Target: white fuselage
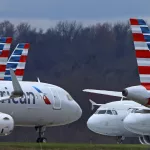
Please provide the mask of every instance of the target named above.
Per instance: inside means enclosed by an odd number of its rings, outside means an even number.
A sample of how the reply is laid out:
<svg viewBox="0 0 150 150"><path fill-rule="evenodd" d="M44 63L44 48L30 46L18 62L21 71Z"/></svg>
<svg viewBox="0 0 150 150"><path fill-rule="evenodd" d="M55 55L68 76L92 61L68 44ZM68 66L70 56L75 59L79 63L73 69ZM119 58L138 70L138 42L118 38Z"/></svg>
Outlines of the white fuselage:
<svg viewBox="0 0 150 150"><path fill-rule="evenodd" d="M135 137L140 135L138 135L133 133L125 129L124 126L123 121L125 118L130 112L132 107L137 107L141 106L141 105L135 102L131 101L114 101L116 102L112 102L105 104L104 104L97 109L96 113L92 115L89 119L87 123L88 128L94 132L99 134L111 136L118 136L131 137Z"/></svg>
<svg viewBox="0 0 150 150"><path fill-rule="evenodd" d="M19 82L24 93L24 96L20 98L11 99L4 102L0 102L0 112L8 114L12 116L14 120L16 126L36 126L40 125L53 126L64 125L73 122L77 120L81 117L82 111L80 107L70 96L65 90L57 86L49 84L36 82L29 82L21 81ZM13 90L12 82L10 81L0 81L0 97L10 95Z"/></svg>
<svg viewBox="0 0 150 150"><path fill-rule="evenodd" d="M146 107L143 106L142 108L131 113L125 118L124 123L125 128L130 131L134 133L140 134L143 135L149 135L150 137L150 109Z"/></svg>

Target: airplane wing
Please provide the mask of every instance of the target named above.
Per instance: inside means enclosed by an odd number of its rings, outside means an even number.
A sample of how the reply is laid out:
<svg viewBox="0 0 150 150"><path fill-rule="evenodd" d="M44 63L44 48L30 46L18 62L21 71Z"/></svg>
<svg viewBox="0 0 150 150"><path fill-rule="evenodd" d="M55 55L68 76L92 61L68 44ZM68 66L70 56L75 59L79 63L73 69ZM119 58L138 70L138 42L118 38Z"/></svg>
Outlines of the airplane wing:
<svg viewBox="0 0 150 150"><path fill-rule="evenodd" d="M105 95L113 96L125 98L122 94L122 92L112 91L102 90L88 89L84 89L83 92L93 93Z"/></svg>
<svg viewBox="0 0 150 150"><path fill-rule="evenodd" d="M15 76L14 72L10 67L10 72L12 80L12 83L14 91L12 92L10 96L8 96L0 97L0 102L3 102L9 99L13 98L17 98L18 96L18 98L23 96L23 91L18 81L16 76Z"/></svg>

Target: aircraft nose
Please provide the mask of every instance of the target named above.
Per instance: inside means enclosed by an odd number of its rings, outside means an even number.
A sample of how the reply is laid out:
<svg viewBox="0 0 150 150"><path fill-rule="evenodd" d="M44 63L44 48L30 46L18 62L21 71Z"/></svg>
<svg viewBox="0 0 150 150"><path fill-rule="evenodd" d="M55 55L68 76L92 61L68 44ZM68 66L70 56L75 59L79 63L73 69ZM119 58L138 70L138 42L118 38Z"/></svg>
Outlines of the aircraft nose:
<svg viewBox="0 0 150 150"><path fill-rule="evenodd" d="M95 132L97 131L95 131L97 127L99 124L98 119L93 116L92 116L88 119L87 123L87 127L92 131Z"/></svg>
<svg viewBox="0 0 150 150"><path fill-rule="evenodd" d="M79 107L78 103L76 103L76 113L77 121L82 115L82 110L80 106Z"/></svg>
<svg viewBox="0 0 150 150"><path fill-rule="evenodd" d="M129 114L124 120L124 122L123 120L124 126L127 130L132 131L136 125L137 123L136 118L133 116Z"/></svg>

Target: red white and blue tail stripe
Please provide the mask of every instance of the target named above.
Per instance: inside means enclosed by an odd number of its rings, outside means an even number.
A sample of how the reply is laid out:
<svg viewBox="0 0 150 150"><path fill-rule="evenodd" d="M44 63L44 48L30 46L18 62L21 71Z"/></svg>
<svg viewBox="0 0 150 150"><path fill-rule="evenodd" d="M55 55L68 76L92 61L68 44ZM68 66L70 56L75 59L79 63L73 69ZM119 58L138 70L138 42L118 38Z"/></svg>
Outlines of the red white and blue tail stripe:
<svg viewBox="0 0 150 150"><path fill-rule="evenodd" d="M0 37L0 80L3 80L4 78L6 66L10 50L10 48L12 41L12 37Z"/></svg>
<svg viewBox="0 0 150 150"><path fill-rule="evenodd" d="M142 85L149 90L150 90L150 31L147 24L146 23L143 19L132 19L134 18L130 19L131 28L133 37L135 50L136 54L137 61L139 74L141 85Z"/></svg>
<svg viewBox="0 0 150 150"><path fill-rule="evenodd" d="M11 78L9 69L11 68L13 69L18 80L21 81L23 80L24 72L27 58L28 54L29 47L29 43L19 43L16 47L9 59L7 63L6 69L5 73L4 80L8 80L11 81Z"/></svg>

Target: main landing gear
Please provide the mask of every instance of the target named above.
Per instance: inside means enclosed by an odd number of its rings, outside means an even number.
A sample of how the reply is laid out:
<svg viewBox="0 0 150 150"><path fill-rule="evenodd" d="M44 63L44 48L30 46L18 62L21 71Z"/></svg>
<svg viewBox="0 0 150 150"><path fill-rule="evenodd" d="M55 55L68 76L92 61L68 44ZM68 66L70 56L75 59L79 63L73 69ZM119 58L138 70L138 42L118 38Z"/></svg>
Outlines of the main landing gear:
<svg viewBox="0 0 150 150"><path fill-rule="evenodd" d="M46 129L46 127L44 126L36 126L35 129L37 133L38 131L38 135L39 135L36 141L38 143L46 143L47 141L48 140L44 137L44 133Z"/></svg>
<svg viewBox="0 0 150 150"><path fill-rule="evenodd" d="M125 139L125 137L123 136L118 136L117 139L117 144L122 144Z"/></svg>

